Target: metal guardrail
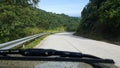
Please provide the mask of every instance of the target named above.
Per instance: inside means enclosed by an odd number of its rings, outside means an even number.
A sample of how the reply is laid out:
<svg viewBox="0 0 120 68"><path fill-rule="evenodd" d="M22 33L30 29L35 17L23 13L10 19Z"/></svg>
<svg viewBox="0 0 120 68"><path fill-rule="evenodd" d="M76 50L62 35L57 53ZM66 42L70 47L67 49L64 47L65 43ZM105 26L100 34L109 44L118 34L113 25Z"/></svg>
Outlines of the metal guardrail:
<svg viewBox="0 0 120 68"><path fill-rule="evenodd" d="M40 33L42 34L38 34L26 37L19 39L8 42L1 44L0 45L0 50L9 49L10 49L16 46L24 43L34 39L38 37L42 36L46 34L50 34L48 33Z"/></svg>

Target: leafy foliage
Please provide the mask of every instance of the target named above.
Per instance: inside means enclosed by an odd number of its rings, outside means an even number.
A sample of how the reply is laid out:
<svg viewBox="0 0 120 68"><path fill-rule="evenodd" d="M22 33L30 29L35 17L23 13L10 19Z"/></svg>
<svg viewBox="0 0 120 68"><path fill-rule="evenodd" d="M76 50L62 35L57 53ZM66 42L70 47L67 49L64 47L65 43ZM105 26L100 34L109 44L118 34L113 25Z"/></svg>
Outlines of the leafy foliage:
<svg viewBox="0 0 120 68"><path fill-rule="evenodd" d="M67 30L71 31L76 30L76 26L78 25L79 19L79 18L74 17L70 17L66 15L62 14L57 14L49 12L47 12L43 10L37 8L33 6L34 5L30 6L28 1L35 2L35 4L36 4L38 0L4 0L0 0L0 43L6 42L12 40L20 38L31 35L43 32L50 30L55 30L59 31L63 30L61 31ZM24 1L28 2L27 3L27 4L25 3L24 2L24 6L22 2ZM21 1L21 2L17 2L16 1ZM15 4L15 1L17 3ZM17 4L18 3L19 3L21 4ZM26 5L28 6L25 6Z"/></svg>
<svg viewBox="0 0 120 68"><path fill-rule="evenodd" d="M1 5L3 3L7 5L10 4L11 5L15 5L28 6L33 5L31 6L36 6L38 4L39 0L0 0Z"/></svg>
<svg viewBox="0 0 120 68"><path fill-rule="evenodd" d="M120 1L118 0L90 0L89 4L85 6L84 10L82 12L82 17L79 27L77 31L78 34L82 34L86 35L97 36L102 37L109 40L114 39L119 39L120 37Z"/></svg>

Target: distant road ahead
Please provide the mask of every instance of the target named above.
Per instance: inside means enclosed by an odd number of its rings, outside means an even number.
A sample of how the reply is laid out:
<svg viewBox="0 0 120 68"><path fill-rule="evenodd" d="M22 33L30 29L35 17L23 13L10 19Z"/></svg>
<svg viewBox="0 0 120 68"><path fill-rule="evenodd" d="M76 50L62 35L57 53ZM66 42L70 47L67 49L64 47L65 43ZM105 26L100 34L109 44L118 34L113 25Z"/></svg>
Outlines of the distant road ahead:
<svg viewBox="0 0 120 68"><path fill-rule="evenodd" d="M89 54L97 56L103 58L113 59L116 63L116 65L120 67L120 46L119 46L112 44L107 43L100 41L93 40L85 38L72 35L73 33L66 32L64 33L59 33L52 35L51 35L46 38L39 44L34 48L38 48L53 49L65 51L69 51L80 52L87 54Z"/></svg>

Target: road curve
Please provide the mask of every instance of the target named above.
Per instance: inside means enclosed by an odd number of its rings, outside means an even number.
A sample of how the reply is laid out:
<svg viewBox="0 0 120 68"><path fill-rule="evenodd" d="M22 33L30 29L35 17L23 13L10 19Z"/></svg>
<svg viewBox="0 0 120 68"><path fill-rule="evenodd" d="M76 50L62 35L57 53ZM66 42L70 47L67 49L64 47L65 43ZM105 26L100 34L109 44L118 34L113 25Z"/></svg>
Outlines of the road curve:
<svg viewBox="0 0 120 68"><path fill-rule="evenodd" d="M104 42L100 41L93 40L85 38L72 35L74 33L67 32L63 32L65 33L59 33L51 35L46 38L39 44L34 48L38 48L51 49L61 50L64 51L68 51L81 52L87 54L89 54L97 56L103 58L112 59L116 62L115 66L116 65L120 67L120 46Z"/></svg>

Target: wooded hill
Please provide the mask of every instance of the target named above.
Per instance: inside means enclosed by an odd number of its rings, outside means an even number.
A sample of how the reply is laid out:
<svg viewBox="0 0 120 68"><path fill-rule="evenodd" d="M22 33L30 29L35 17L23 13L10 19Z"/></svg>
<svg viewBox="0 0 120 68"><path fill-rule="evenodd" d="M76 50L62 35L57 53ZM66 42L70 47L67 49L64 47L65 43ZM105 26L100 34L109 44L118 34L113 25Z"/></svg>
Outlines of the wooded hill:
<svg viewBox="0 0 120 68"><path fill-rule="evenodd" d="M29 3L28 0L0 0L0 43L6 42L12 40L20 38L31 35L44 32L51 30L60 31L75 31L77 27L80 20L78 19L80 18L74 17L70 17L64 14L58 14L44 11L44 10L39 9L35 7L35 3L36 5L38 0L31 0L34 2ZM18 1L20 2L17 2Z"/></svg>
<svg viewBox="0 0 120 68"><path fill-rule="evenodd" d="M90 0L88 4L88 5L85 6L82 12L82 15L80 24L78 30L77 28L77 33L78 35L82 35L90 37L102 38L108 40L114 41L116 42L120 42L120 0Z"/></svg>

